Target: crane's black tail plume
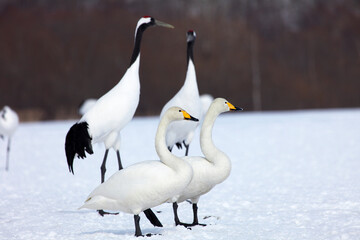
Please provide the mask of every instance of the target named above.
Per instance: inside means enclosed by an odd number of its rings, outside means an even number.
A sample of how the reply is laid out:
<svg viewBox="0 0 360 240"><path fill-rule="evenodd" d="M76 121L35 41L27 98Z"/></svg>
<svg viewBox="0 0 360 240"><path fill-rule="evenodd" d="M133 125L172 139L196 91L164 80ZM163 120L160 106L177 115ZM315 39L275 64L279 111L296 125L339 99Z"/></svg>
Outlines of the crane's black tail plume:
<svg viewBox="0 0 360 240"><path fill-rule="evenodd" d="M78 158L86 158L85 151L90 154L94 154L93 153L91 142L92 138L89 136L88 129L88 123L86 122L80 122L82 123L77 123L72 126L68 132L66 136L65 145L65 149L69 171L73 173L74 175L73 167L73 163L75 155L77 154Z"/></svg>
<svg viewBox="0 0 360 240"><path fill-rule="evenodd" d="M163 226L153 211L149 208L149 209L144 210L144 213L150 222L155 226L159 227L163 227Z"/></svg>

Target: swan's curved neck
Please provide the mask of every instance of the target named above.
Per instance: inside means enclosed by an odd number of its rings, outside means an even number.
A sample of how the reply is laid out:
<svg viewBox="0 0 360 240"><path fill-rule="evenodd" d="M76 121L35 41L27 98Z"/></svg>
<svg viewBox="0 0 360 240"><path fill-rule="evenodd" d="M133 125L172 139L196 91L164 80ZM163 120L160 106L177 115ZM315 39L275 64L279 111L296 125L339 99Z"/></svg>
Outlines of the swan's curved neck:
<svg viewBox="0 0 360 240"><path fill-rule="evenodd" d="M159 157L161 162L162 162L166 165L175 170L177 170L181 164L182 160L177 157L170 152L166 144L166 139L165 141L166 136L166 132L167 128L171 121L166 115L164 115L159 124L155 139L155 145L156 151Z"/></svg>
<svg viewBox="0 0 360 240"><path fill-rule="evenodd" d="M201 130L200 137L200 141L201 149L207 161L208 161L213 165L216 170L216 175L214 175L212 180L217 183L224 181L229 175L231 170L231 162L227 155L218 149L214 144L212 140L212 131L214 123L217 117L221 113L213 109L212 110L213 105L211 105L205 117Z"/></svg>
<svg viewBox="0 0 360 240"><path fill-rule="evenodd" d="M212 132L215 120L221 112L215 111L217 110L212 109L211 105L204 119L200 134L200 141L201 149L206 159L210 162L216 165L220 165L226 168L232 167L229 159L226 155L226 154L221 151L217 148L213 142L212 137Z"/></svg>
<svg viewBox="0 0 360 240"><path fill-rule="evenodd" d="M203 153L208 161L213 162L213 160L212 156L213 156L219 151L214 144L212 138L212 132L215 120L219 114L214 111L211 111L211 106L204 119L200 134L200 141L201 149Z"/></svg>

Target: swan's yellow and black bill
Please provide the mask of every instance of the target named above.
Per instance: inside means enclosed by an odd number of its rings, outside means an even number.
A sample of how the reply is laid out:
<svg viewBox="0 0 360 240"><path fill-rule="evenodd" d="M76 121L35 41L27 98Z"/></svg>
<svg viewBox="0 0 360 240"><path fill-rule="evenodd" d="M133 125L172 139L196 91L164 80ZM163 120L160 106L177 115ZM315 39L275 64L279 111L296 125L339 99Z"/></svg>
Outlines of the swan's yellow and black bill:
<svg viewBox="0 0 360 240"><path fill-rule="evenodd" d="M226 102L226 103L229 107L230 111L241 111L244 109L235 106L229 102Z"/></svg>
<svg viewBox="0 0 360 240"><path fill-rule="evenodd" d="M186 120L199 121L198 119L193 117L185 111L182 111L185 121Z"/></svg>
<svg viewBox="0 0 360 240"><path fill-rule="evenodd" d="M174 26L170 24L164 22L158 21L160 20L155 20L155 25L168 28L174 28Z"/></svg>

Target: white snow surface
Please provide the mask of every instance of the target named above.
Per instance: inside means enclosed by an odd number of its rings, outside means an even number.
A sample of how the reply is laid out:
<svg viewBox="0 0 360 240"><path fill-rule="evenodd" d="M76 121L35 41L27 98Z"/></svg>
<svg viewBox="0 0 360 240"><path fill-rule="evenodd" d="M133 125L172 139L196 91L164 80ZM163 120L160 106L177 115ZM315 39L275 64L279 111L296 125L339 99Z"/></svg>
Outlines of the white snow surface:
<svg viewBox="0 0 360 240"><path fill-rule="evenodd" d="M360 239L360 109L337 109L333 110L320 110L248 113L229 113L221 115L214 124L213 137L215 144L231 158L233 166L230 177L199 200L199 221L208 225L205 227L198 226L188 230L181 226L174 226L171 204L164 204L153 209L164 226L163 228L154 228L142 213L140 223L143 233L156 233L150 239L267 239L328 239ZM74 167L75 175L69 174L64 149L65 135L75 121L21 123L14 137L10 157L10 170L5 172L6 141L0 140L0 239L57 239L95 239L134 239L134 224L132 215L121 213L115 216L100 217L95 210L78 210L88 195L100 182L100 166L104 152L103 146L99 145L94 146L95 153L85 159L75 159ZM121 152L122 161L125 167L136 162L157 158L154 146L154 137L158 122L158 117L135 117L122 132L123 138ZM179 203L179 217L184 222L192 222L192 210L189 202ZM108 161L106 179L117 170L116 154L110 150ZM191 145L189 155L201 155L198 131ZM174 148L175 154L184 154Z"/></svg>

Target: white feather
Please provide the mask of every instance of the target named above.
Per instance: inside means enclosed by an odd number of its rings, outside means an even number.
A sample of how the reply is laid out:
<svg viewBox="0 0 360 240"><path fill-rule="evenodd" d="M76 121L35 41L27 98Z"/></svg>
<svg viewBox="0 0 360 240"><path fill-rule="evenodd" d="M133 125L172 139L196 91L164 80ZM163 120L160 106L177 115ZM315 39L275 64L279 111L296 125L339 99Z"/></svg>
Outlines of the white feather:
<svg viewBox="0 0 360 240"><path fill-rule="evenodd" d="M15 132L18 126L19 122L19 118L17 114L17 113L8 106L4 106L4 107L0 112L0 135L6 136L7 137L11 137Z"/></svg>
<svg viewBox="0 0 360 240"><path fill-rule="evenodd" d="M170 122L176 120L184 119L183 113L179 112L180 108L173 107L168 110L161 119L157 132L155 142L155 147L161 161L147 161L132 165L122 170L117 172L106 181L91 192L85 203L81 208L100 209L119 211L132 214L137 215L144 210L161 204L165 202L173 202L177 201L179 194L189 183L192 177L192 169L188 163L182 159L170 153L165 143L166 129Z"/></svg>
<svg viewBox="0 0 360 240"><path fill-rule="evenodd" d="M188 113L196 118L201 119L202 115L201 104L199 96L198 86L197 85L195 67L191 59L189 59L189 62L186 76L184 84L177 94L170 100L166 103L161 112L160 117L164 114L166 110L173 106L178 106L186 110ZM199 124L199 122L175 122L169 125L167 134L166 139L167 146L171 147L177 143L182 143L184 140L187 145L192 141L195 131Z"/></svg>
<svg viewBox="0 0 360 240"><path fill-rule="evenodd" d="M79 122L87 122L89 126L89 133L92 138L93 143L101 142L105 142L105 146L107 149L113 146L118 138L119 132L133 117L139 102L140 88L140 84L138 72L139 68L140 54L136 61L128 69L119 83L107 93L97 100L96 104L81 118Z"/></svg>
<svg viewBox="0 0 360 240"><path fill-rule="evenodd" d="M181 194L178 200L180 202L190 199L193 203L197 203L200 197L208 192L216 185L224 181L229 176L231 169L231 162L227 155L221 151L213 144L212 137L212 129L215 121L218 115L223 112L230 111L229 106L224 103L228 101L222 98L221 98L216 98L210 106L206 115L201 129L200 138L201 149L205 157L183 157L192 167L193 171L193 177L190 183Z"/></svg>

